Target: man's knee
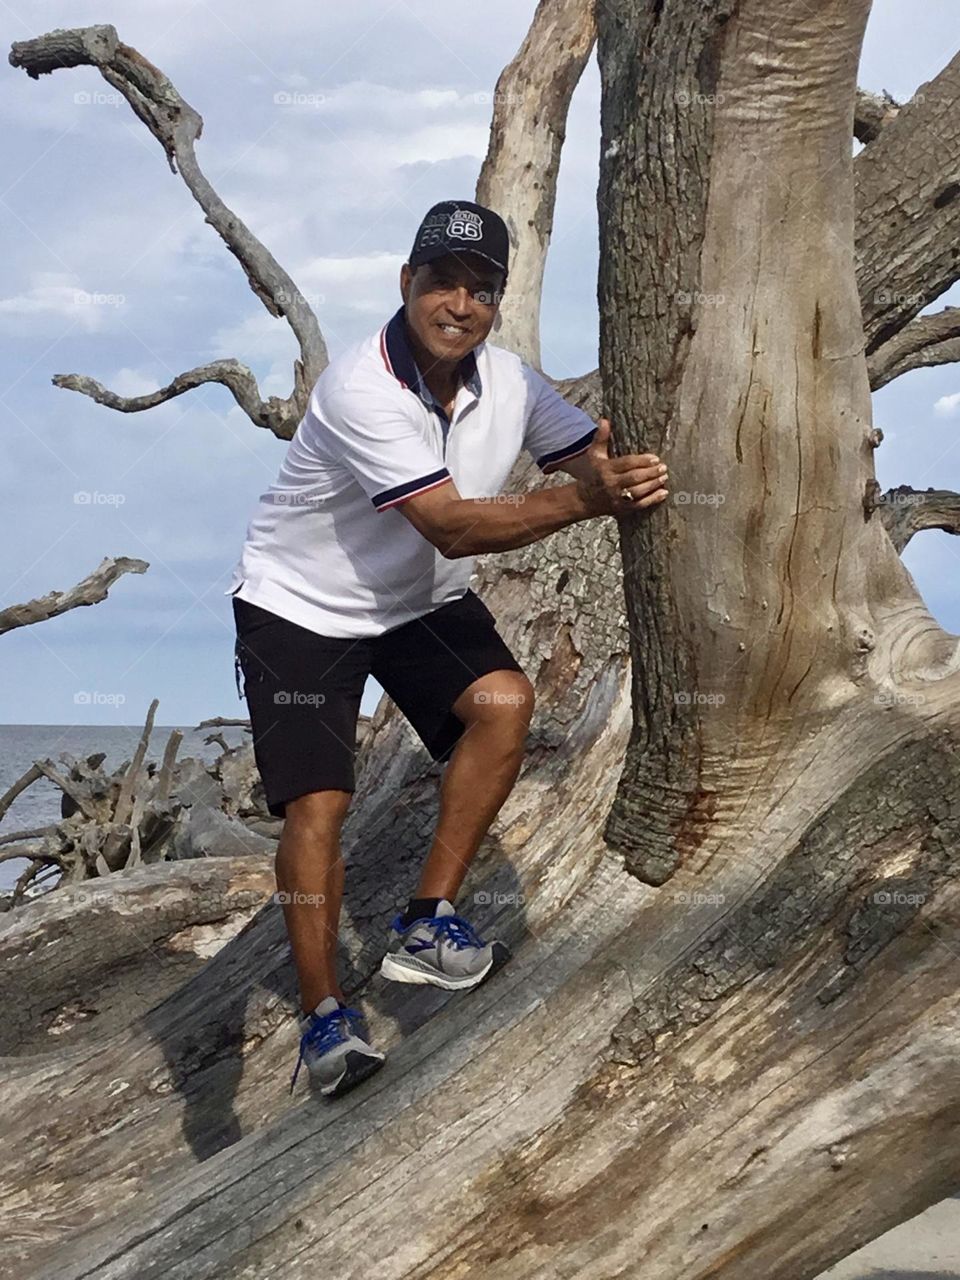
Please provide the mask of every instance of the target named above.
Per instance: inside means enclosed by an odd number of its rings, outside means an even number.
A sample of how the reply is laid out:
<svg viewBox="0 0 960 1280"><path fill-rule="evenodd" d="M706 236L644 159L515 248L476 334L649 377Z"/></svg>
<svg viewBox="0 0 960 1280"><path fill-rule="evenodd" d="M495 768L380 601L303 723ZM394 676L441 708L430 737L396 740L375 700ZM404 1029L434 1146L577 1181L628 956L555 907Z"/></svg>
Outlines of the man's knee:
<svg viewBox="0 0 960 1280"><path fill-rule="evenodd" d="M328 789L304 794L286 802L285 807L285 827L290 826L324 830L338 834L347 814L353 793L341 790Z"/></svg>
<svg viewBox="0 0 960 1280"><path fill-rule="evenodd" d="M531 682L523 673L510 670L498 670L481 677L468 686L453 705L454 714L467 725L481 722L511 724L524 731L528 727L533 713L535 692Z"/></svg>

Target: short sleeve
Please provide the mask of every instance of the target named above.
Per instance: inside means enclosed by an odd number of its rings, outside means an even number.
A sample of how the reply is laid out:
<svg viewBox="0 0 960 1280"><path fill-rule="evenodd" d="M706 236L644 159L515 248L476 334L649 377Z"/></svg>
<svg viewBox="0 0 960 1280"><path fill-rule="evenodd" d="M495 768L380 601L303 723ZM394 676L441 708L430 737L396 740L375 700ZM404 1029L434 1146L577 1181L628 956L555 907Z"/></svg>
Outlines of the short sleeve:
<svg viewBox="0 0 960 1280"><path fill-rule="evenodd" d="M346 467L355 478L378 511L383 511L453 479L442 458L425 439L416 419L415 405L409 409L375 389L340 386L321 395L313 394L310 406L316 442L322 454Z"/></svg>
<svg viewBox="0 0 960 1280"><path fill-rule="evenodd" d="M591 444L597 428L589 416L583 411L569 404L542 376L525 363L523 371L527 386L527 400L523 446L544 473L551 473L563 463L584 452Z"/></svg>

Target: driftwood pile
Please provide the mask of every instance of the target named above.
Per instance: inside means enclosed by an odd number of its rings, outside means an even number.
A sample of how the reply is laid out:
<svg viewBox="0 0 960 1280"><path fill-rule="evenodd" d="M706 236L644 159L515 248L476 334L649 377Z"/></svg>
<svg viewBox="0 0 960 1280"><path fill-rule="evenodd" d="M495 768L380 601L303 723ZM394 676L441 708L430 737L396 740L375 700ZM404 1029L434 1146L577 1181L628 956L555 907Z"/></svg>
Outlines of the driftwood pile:
<svg viewBox="0 0 960 1280"><path fill-rule="evenodd" d="M249 735L249 721L218 718L200 723L197 730L212 729L205 744L219 743L222 752L212 764L194 757L176 758L184 735L177 728L170 733L159 764L145 760L159 700L153 699L133 758L111 774L104 770L105 752L79 759L65 751L58 760L36 760L0 799L0 823L18 795L44 777L61 789L61 821L39 828L17 831L0 836L0 862L26 857L30 861L11 892L0 899L2 909L9 909L49 888L132 870L140 865L202 857L273 853L283 821L269 815L249 736L238 746L229 746L220 729L240 726ZM358 743L365 739L370 718L362 716L358 728Z"/></svg>

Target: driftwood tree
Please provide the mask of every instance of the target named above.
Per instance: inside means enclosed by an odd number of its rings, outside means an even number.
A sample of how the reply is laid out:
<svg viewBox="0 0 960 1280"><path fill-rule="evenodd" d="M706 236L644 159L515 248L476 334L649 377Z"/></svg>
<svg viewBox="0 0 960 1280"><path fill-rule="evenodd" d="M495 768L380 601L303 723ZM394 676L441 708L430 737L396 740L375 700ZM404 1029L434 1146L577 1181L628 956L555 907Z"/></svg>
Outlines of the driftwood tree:
<svg viewBox="0 0 960 1280"><path fill-rule="evenodd" d="M510 224L526 296L505 308L499 340L535 356L539 291L568 101L596 33L602 83L600 371L561 385L570 398L613 419L619 451L653 448L669 459L675 501L643 522L593 521L481 565L478 584L538 689L526 767L464 886L477 921L513 944L514 961L469 998L383 985L376 976L388 917L408 891L434 823L437 774L394 709L382 702L365 745L346 835L345 989L364 1002L388 1067L333 1107L284 1096L295 1044L293 980L280 911L270 905L163 1001L127 999L124 1018L58 1024L57 1045L38 1045L37 1029L59 1012L50 987L7 1078L4 1260L11 1274L145 1280L336 1275L802 1280L960 1184L958 1043L959 648L928 613L885 528L886 504L874 481L869 385L957 353L956 315L916 319L960 273L960 58L903 107L856 91L856 66L870 0L604 0L593 15L586 0L542 0L518 58L503 72L478 197L495 200ZM291 281L208 187L192 152L201 121L161 73L107 28L50 34L14 47L12 60L31 74L94 64L160 140L271 312L289 316L303 351L289 401L263 405L249 372L232 362L191 372L150 402L214 377L226 383L255 423L289 436L323 358L320 337ZM98 909L105 936L135 910L131 893ZM142 409L83 378L57 380L123 410ZM527 465L516 468L515 490L540 482ZM928 519L898 524L898 546Z"/></svg>

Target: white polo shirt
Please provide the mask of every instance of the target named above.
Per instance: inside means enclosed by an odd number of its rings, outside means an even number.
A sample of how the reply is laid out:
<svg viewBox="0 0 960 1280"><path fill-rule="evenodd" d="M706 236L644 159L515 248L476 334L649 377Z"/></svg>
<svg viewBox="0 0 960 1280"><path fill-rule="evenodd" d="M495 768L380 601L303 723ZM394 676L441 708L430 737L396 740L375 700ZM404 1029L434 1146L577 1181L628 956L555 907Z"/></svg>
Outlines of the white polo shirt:
<svg viewBox="0 0 960 1280"><path fill-rule="evenodd" d="M451 422L422 379L408 343L402 305L386 325L330 362L315 384L305 413L288 447L276 481L261 495L227 591L323 636L353 638L380 634L464 596L473 571L474 557L447 559L398 510L405 500L452 480L463 498L492 497L501 491L519 455L525 448L545 474L589 448L596 429L588 414L566 403L543 377L508 350L481 343L464 358Z"/></svg>

